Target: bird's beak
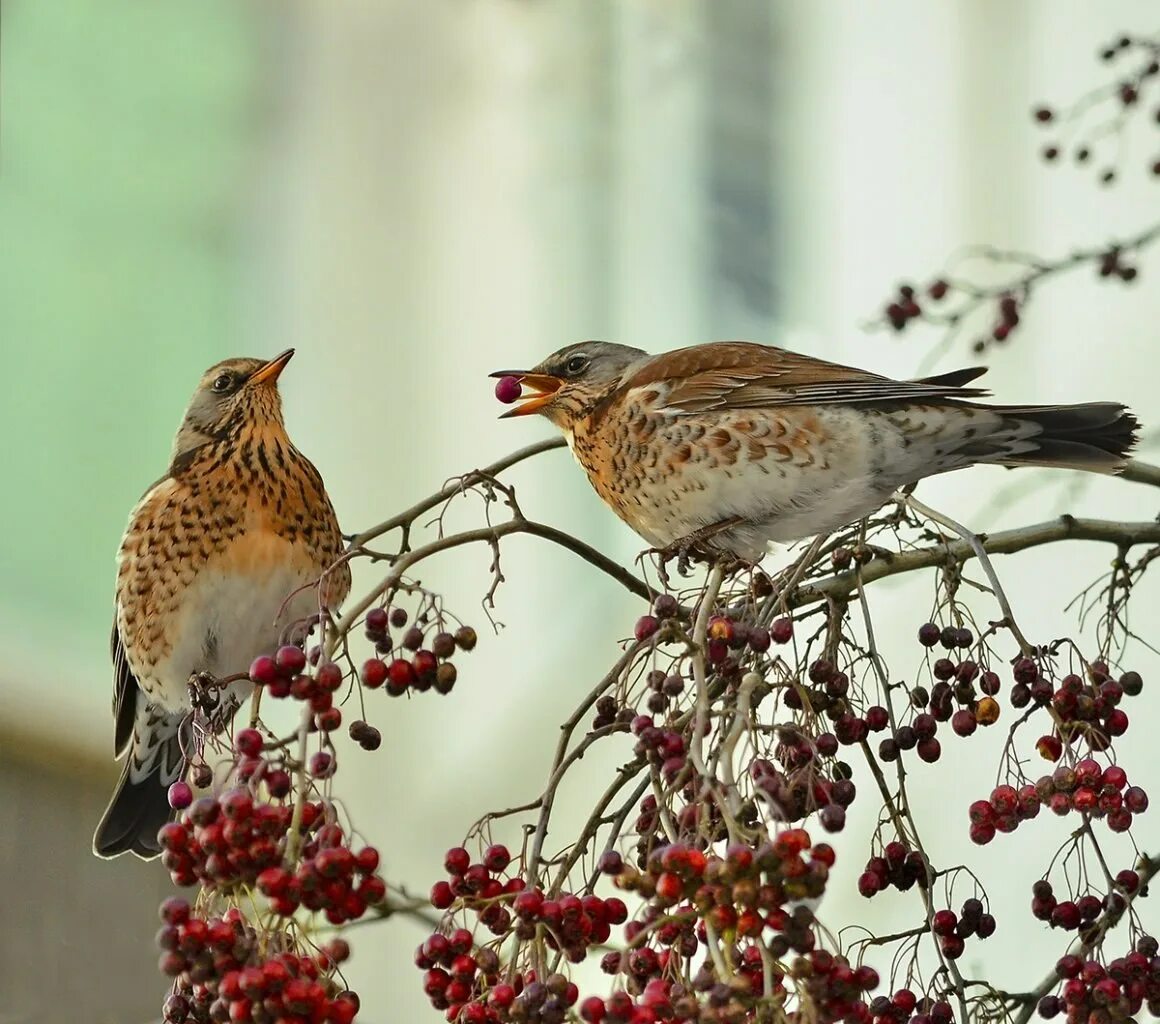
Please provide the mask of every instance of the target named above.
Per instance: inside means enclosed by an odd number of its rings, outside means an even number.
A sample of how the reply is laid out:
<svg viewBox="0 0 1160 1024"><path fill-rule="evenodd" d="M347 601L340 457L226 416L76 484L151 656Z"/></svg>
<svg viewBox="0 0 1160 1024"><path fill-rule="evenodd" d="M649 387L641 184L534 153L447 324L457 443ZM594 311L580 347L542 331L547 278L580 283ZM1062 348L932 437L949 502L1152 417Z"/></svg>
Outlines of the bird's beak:
<svg viewBox="0 0 1160 1024"><path fill-rule="evenodd" d="M293 356L295 350L291 348L286 350L257 369L250 377L247 383L251 385L260 385L275 382L287 364Z"/></svg>
<svg viewBox="0 0 1160 1024"><path fill-rule="evenodd" d="M563 385L564 381L552 375L536 373L528 371L516 371L507 370L490 373L490 378L517 377L522 385L533 390L533 394L508 412L501 414L500 418L508 418L528 415L539 411L553 400L556 394Z"/></svg>

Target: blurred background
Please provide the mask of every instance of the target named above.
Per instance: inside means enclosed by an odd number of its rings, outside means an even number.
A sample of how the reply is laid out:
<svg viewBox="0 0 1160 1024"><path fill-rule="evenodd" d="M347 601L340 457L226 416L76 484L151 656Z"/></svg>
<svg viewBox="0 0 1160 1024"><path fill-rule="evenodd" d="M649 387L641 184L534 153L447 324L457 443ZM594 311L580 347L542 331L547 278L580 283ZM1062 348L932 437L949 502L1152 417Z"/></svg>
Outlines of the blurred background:
<svg viewBox="0 0 1160 1024"><path fill-rule="evenodd" d="M439 487L445 479L549 434L542 421L497 422L489 370L532 363L571 340L606 337L655 351L722 337L778 343L901 377L988 361L988 383L1002 402L1124 400L1150 425L1160 424L1157 260L1144 258L1136 285L1097 284L1089 268L1044 287L1011 344L974 356L967 337L940 349L938 332L868 333L863 329L903 279L928 280L961 243L987 242L1053 256L1139 231L1160 214L1160 192L1145 170L1158 138L1146 124L1125 147L1118 186L1101 190L1094 169L1044 168L1030 111L1041 100L1067 102L1111 77L1095 56L1112 38L1159 29L1153 0L841 4L711 0L351 0L341 5L210 0L180 7L123 0L6 0L1 19L0 327L7 484L0 541L0 808L0 871L8 881L0 917L0 1023L155 1020L165 985L155 969L156 902L171 889L159 865L94 860L89 837L113 783L108 652L114 553L130 507L165 468L172 434L201 370L223 357L299 350L282 383L290 435L321 469L346 530L364 529ZM387 879L423 891L441 874L442 854L482 812L531 800L542 788L559 724L612 658L642 607L566 554L517 537L507 546L494 636L478 603L489 580L487 550L455 552L425 577L483 637L451 697L377 703L370 717L386 739L376 755L349 750L340 757L351 816L382 851ZM918 782L937 861L969 858L1006 914L994 939L969 947L963 973L1027 989L1045 972L1061 944L1027 919L1028 888L1067 831L1050 820L979 850L965 849L966 802L991 790L1002 735L955 744ZM920 496L981 531L1067 512L1150 520L1156 492L1130 483L1027 471L1019 487L1000 470L985 468L924 484ZM999 562L1025 633L1046 640L1075 629L1062 606L1109 565L1110 549L1072 544ZM349 974L369 1021L434 1019L409 956L424 931L402 918L356 930ZM513 473L524 509L629 562L641 546L600 504L568 456L556 451ZM824 919L886 928L914 924L906 897L863 903L852 891L876 808L864 797L840 842L839 879ZM919 663L912 635L929 612L930 580L883 588L877 626L894 675L904 678ZM625 737L592 754L561 804L558 841L632 743ZM1135 702L1123 762L1148 786L1157 706L1151 687ZM1156 588L1142 588L1134 623L1157 622ZM1128 660L1148 678L1156 659L1138 644ZM1138 841L1160 840L1145 818Z"/></svg>

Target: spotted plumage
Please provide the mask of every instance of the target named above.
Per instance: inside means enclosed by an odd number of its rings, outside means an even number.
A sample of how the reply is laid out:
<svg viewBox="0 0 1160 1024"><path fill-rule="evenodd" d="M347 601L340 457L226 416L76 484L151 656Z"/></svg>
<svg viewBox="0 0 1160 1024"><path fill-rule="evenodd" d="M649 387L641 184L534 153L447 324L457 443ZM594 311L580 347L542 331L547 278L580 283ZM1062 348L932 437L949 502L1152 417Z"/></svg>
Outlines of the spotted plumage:
<svg viewBox="0 0 1160 1024"><path fill-rule="evenodd" d="M271 360L235 359L217 364L204 374L177 433L168 474L147 491L133 511L119 551L113 632L115 751L126 758L122 778L93 840L96 853L111 857L129 850L146 857L158 853L156 833L169 816L166 788L185 773L185 757L195 741L189 694L190 675L201 672L219 678L245 671L255 656L272 652L293 627L322 608L336 608L350 591L350 572L345 563L332 569L343 544L334 512L316 468L291 444L284 427L276 381L293 351ZM232 683L221 696L225 708L241 704L251 687L244 681Z"/></svg>
<svg viewBox="0 0 1160 1024"><path fill-rule="evenodd" d="M914 381L900 381L772 347L742 342L719 342L651 356L641 350L603 342L586 342L561 349L530 371L501 371L493 376L515 375L535 393L506 416L539 412L559 427L599 496L651 545L667 549L714 530L710 548L750 562L760 559L771 542L788 542L842 527L876 510L899 488L929 476L980 463L1051 466L1109 473L1118 471L1135 440L1137 421L1122 405L1107 402L1053 406L991 406L968 401L988 393L969 384L985 371L968 369Z"/></svg>

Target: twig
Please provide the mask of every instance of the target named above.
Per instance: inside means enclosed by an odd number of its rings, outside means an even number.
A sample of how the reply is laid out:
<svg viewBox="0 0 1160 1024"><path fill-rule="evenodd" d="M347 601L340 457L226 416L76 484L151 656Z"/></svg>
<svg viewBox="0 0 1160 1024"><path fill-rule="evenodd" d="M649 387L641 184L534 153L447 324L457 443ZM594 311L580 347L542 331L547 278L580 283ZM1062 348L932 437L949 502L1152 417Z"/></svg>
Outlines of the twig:
<svg viewBox="0 0 1160 1024"><path fill-rule="evenodd" d="M708 775L703 755L703 738L708 719L710 698L707 681L706 665L708 624L724 579L724 567L722 562L716 561L709 572L694 625L692 640L693 647L692 660L696 692L696 708L690 745L690 759L702 781L706 780Z"/></svg>
<svg viewBox="0 0 1160 1024"><path fill-rule="evenodd" d="M455 478L436 493L418 502L406 510L354 536L349 544L351 548L357 549L385 533L412 523L422 515L473 486L492 480L502 472L527 459L548 451L564 447L566 443L563 437L556 437L530 445L518 450L482 469L476 470Z"/></svg>
<svg viewBox="0 0 1160 1024"><path fill-rule="evenodd" d="M1030 656L1035 652L1019 628L1005 593L979 537L954 520L936 511L910 495L905 500L908 505L918 513L958 534L970 547L991 584L993 594L1003 613L1006 625L1019 644L1022 653L1026 656Z"/></svg>

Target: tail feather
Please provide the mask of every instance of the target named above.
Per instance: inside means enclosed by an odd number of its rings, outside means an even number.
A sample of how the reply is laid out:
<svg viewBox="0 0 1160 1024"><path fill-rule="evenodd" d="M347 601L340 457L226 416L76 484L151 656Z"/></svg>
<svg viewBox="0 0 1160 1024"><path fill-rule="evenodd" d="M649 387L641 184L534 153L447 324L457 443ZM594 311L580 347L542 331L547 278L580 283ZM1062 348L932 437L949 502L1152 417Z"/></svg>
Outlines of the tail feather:
<svg viewBox="0 0 1160 1024"><path fill-rule="evenodd" d="M130 777L130 767L128 761L114 795L103 816L94 836L93 849L95 854L104 858L112 858L129 851L144 859L156 857L161 852L157 837L159 830L171 819L172 813L168 799L168 788L162 781L160 771L156 772L135 783Z"/></svg>
<svg viewBox="0 0 1160 1024"><path fill-rule="evenodd" d="M1112 474L1122 471L1124 464L1136 442L1139 422L1125 406L1117 403L1099 402L1071 405L1045 406L992 406L986 408L1002 417L1015 434L1010 445L1005 445L1003 430L959 449L959 453L975 454L978 459L1011 467L1036 466L1077 469L1086 471Z"/></svg>
<svg viewBox="0 0 1160 1024"><path fill-rule="evenodd" d="M111 858L130 851L143 859L151 859L161 852L157 836L161 827L173 818L168 798L168 787L184 774L184 762L183 715L169 715L164 710L140 700L132 740L132 748L128 753L121 777L94 835L93 850L100 857Z"/></svg>

